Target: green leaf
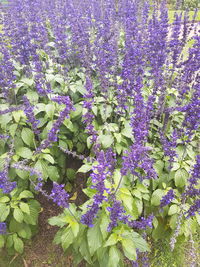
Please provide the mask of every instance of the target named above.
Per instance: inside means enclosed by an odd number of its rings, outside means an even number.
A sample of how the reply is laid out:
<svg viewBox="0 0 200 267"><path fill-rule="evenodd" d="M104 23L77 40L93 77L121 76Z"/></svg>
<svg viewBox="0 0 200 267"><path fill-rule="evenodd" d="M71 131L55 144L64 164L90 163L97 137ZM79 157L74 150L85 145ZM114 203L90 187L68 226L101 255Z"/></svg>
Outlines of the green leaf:
<svg viewBox="0 0 200 267"><path fill-rule="evenodd" d="M119 250L116 246L112 246L109 250L109 258L108 267L118 266L118 264L121 258L121 254Z"/></svg>
<svg viewBox="0 0 200 267"><path fill-rule="evenodd" d="M24 224L22 223L17 222L13 217L12 217L9 224L9 231L12 232L17 232L21 230L24 226Z"/></svg>
<svg viewBox="0 0 200 267"><path fill-rule="evenodd" d="M108 239L104 245L104 247L111 246L115 245L118 241L118 235L115 233L114 233L110 235Z"/></svg>
<svg viewBox="0 0 200 267"><path fill-rule="evenodd" d="M33 130L31 130L28 128L23 128L21 134L22 139L25 144L29 146L31 146L35 143L33 143L34 135L32 131Z"/></svg>
<svg viewBox="0 0 200 267"><path fill-rule="evenodd" d="M137 256L136 249L134 243L131 239L124 239L121 241L123 250L125 255L129 260L134 260L134 262L137 258Z"/></svg>
<svg viewBox="0 0 200 267"><path fill-rule="evenodd" d="M19 124L12 124L9 128L10 135L14 138L18 125Z"/></svg>
<svg viewBox="0 0 200 267"><path fill-rule="evenodd" d="M23 221L24 217L23 213L19 208L15 208L13 214L14 217L17 222L21 223Z"/></svg>
<svg viewBox="0 0 200 267"><path fill-rule="evenodd" d="M19 196L19 199L26 198L34 198L34 196L32 192L27 190L25 190L21 192Z"/></svg>
<svg viewBox="0 0 200 267"><path fill-rule="evenodd" d="M68 223L62 218L64 217L59 216L55 216L53 217L52 217L48 219L48 223L53 226L57 226L62 227Z"/></svg>
<svg viewBox="0 0 200 267"><path fill-rule="evenodd" d="M174 204L170 206L168 213L168 215L172 215L178 213L179 209L177 205Z"/></svg>
<svg viewBox="0 0 200 267"><path fill-rule="evenodd" d="M20 123L19 122L22 116L23 118L24 116L24 112L22 110L18 110L13 112L12 113L13 117L16 123Z"/></svg>
<svg viewBox="0 0 200 267"><path fill-rule="evenodd" d="M74 237L72 230L69 226L63 233L61 237L61 241L62 247L64 251L67 250L68 247L73 243Z"/></svg>
<svg viewBox="0 0 200 267"><path fill-rule="evenodd" d="M112 106L108 105L104 106L106 105L101 105L100 108L100 113L103 121L105 121L111 116L112 112Z"/></svg>
<svg viewBox="0 0 200 267"><path fill-rule="evenodd" d="M140 252L143 252L150 251L148 243L140 236L141 235L135 232L130 233L128 234L131 235L133 241L136 248L137 250L138 248Z"/></svg>
<svg viewBox="0 0 200 267"><path fill-rule="evenodd" d="M32 158L32 152L29 148L25 147L21 147L17 149L16 154L23 158L30 159Z"/></svg>
<svg viewBox="0 0 200 267"><path fill-rule="evenodd" d="M19 253L21 253L19 254L23 253L24 245L22 240L16 236L13 236L14 245L14 249Z"/></svg>
<svg viewBox="0 0 200 267"><path fill-rule="evenodd" d="M5 243L4 236L2 235L0 235L0 249L4 247Z"/></svg>
<svg viewBox="0 0 200 267"><path fill-rule="evenodd" d="M60 178L60 175L59 175L57 167L53 166L49 166L48 169L48 174L49 178L53 181L58 182Z"/></svg>
<svg viewBox="0 0 200 267"><path fill-rule="evenodd" d="M26 224L37 225L38 216L39 210L34 207L30 205L29 207L30 209L30 214L28 214L24 213L24 222L28 223Z"/></svg>
<svg viewBox="0 0 200 267"><path fill-rule="evenodd" d="M8 248L12 247L13 243L13 235L9 235L6 241L6 248Z"/></svg>
<svg viewBox="0 0 200 267"><path fill-rule="evenodd" d="M35 103L39 101L38 100L39 97L37 92L31 90L27 92L26 95L29 100L31 103Z"/></svg>
<svg viewBox="0 0 200 267"><path fill-rule="evenodd" d="M45 108L45 110L49 118L53 119L54 114L55 110L55 106L52 104L47 104Z"/></svg>
<svg viewBox="0 0 200 267"><path fill-rule="evenodd" d="M30 86L32 86L34 83L34 79L32 78L22 78L21 81L22 82L27 85Z"/></svg>
<svg viewBox="0 0 200 267"><path fill-rule="evenodd" d="M89 172L92 168L92 166L87 164L82 165L79 169L78 168L77 174L78 172L85 173Z"/></svg>
<svg viewBox="0 0 200 267"><path fill-rule="evenodd" d="M177 170L175 174L175 179L174 177L175 181L175 185L178 187L183 187L187 184L186 183L188 177L188 173L183 169L178 169L180 170Z"/></svg>
<svg viewBox="0 0 200 267"><path fill-rule="evenodd" d="M30 214L30 209L28 204L24 202L21 202L20 204L20 208L24 213L29 214Z"/></svg>
<svg viewBox="0 0 200 267"><path fill-rule="evenodd" d="M88 241L89 249L91 256L94 255L95 251L102 246L102 244L103 240L102 235L99 224L97 222L94 226L94 227L89 228L87 232L87 237Z"/></svg>
<svg viewBox="0 0 200 267"><path fill-rule="evenodd" d="M24 179L28 178L29 174L28 172L23 170L17 169L15 169L16 174L22 179Z"/></svg>
<svg viewBox="0 0 200 267"><path fill-rule="evenodd" d="M8 196L4 196L0 198L0 203L6 203L10 201L10 198Z"/></svg>
<svg viewBox="0 0 200 267"><path fill-rule="evenodd" d="M155 206L159 206L160 205L160 201L161 199L164 195L164 194L163 190L159 189L158 189L154 191L151 198L151 205Z"/></svg>
<svg viewBox="0 0 200 267"><path fill-rule="evenodd" d="M132 130L131 126L129 127L127 127L122 130L121 133L123 135L126 137L131 138L133 138Z"/></svg>
<svg viewBox="0 0 200 267"><path fill-rule="evenodd" d="M55 162L53 157L49 154L44 154L42 155L43 159L45 159L51 163L52 164L56 163Z"/></svg>
<svg viewBox="0 0 200 267"><path fill-rule="evenodd" d="M0 222L4 222L8 216L10 212L10 206L8 206L4 203L0 203Z"/></svg>
<svg viewBox="0 0 200 267"><path fill-rule="evenodd" d="M68 168L66 173L67 175L68 180L73 181L75 179L76 175L76 171L74 169L70 168Z"/></svg>
<svg viewBox="0 0 200 267"><path fill-rule="evenodd" d="M158 174L162 174L164 167L164 162L161 160L157 160L155 164L153 165Z"/></svg>
<svg viewBox="0 0 200 267"><path fill-rule="evenodd" d="M90 253L88 245L87 240L86 238L83 238L81 243L80 246L79 250L84 259L90 264L92 264L92 262Z"/></svg>
<svg viewBox="0 0 200 267"><path fill-rule="evenodd" d="M102 144L102 145L104 148L108 148L113 144L114 140L113 136L111 135L99 135L99 139Z"/></svg>
<svg viewBox="0 0 200 267"><path fill-rule="evenodd" d="M120 188L119 193L120 198L122 201L126 209L131 213L132 213L134 207L134 214L131 215L135 217L134 218L135 220L138 216L138 211L136 206L134 205L133 207L133 197L130 192L127 188Z"/></svg>

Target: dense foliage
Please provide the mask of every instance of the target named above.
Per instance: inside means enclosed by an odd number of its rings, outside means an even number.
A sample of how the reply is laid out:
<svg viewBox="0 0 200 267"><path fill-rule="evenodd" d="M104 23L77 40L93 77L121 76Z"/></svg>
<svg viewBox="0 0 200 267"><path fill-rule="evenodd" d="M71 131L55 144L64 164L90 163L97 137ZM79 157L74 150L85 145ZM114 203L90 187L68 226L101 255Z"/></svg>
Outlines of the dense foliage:
<svg viewBox="0 0 200 267"><path fill-rule="evenodd" d="M179 236L186 240L197 232L200 222L199 180L200 176L199 126L200 122L200 38L198 32L198 23L194 23L197 12L194 13L193 21L189 21L188 12L174 14L174 20L171 25L168 20L168 11L164 2L158 5L129 0L84 1L64 0L10 0L7 5L1 7L0 74L0 247L5 247L10 251L23 252L24 241L36 233L38 215L41 209L36 197L39 191L63 209L63 213L50 219L48 223L61 227L55 237L55 243L62 245L63 249L72 254L76 265L84 259L90 266L124 266L124 257L128 258L136 266L137 257L146 257L145 253L149 251L148 236L154 240L167 239L173 249ZM73 189L76 179L76 171L66 163L77 159L83 163L77 173L86 173L87 183L82 191L88 199L77 207L73 202ZM45 184L51 180L51 191L45 191Z"/></svg>

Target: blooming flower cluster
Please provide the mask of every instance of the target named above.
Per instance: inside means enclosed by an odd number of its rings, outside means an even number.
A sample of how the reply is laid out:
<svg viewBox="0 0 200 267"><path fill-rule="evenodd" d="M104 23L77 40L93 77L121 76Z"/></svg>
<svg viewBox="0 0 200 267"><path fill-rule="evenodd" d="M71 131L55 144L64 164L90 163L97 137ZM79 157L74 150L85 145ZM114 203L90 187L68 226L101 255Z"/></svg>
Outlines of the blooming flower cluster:
<svg viewBox="0 0 200 267"><path fill-rule="evenodd" d="M173 189L170 189L165 196L163 196L160 202L160 207L163 208L165 206L170 204L171 202L175 197L175 195Z"/></svg>
<svg viewBox="0 0 200 267"><path fill-rule="evenodd" d="M69 201L69 194L64 190L64 186L66 185L60 185L54 182L53 184L53 188L50 195L49 194L49 198L53 200L53 202L54 202L59 206L64 208L68 208L69 204L68 199Z"/></svg>
<svg viewBox="0 0 200 267"><path fill-rule="evenodd" d="M32 126L33 130L36 135L37 135L41 132L37 129L37 127L39 123L39 121L35 118L34 113L34 109L31 105L30 102L26 96L23 96L24 106L24 111L28 120L26 121L29 122Z"/></svg>
<svg viewBox="0 0 200 267"><path fill-rule="evenodd" d="M92 172L91 176L92 180L92 184L93 184L91 188L96 190L97 191L93 198L93 204L89 206L89 208L87 212L82 216L81 221L82 223L87 225L90 227L94 226L93 225L93 221L97 214L103 201L107 201L108 199L105 194L111 192L105 186L105 180L109 178L111 176L114 169L115 163L114 155L111 149L105 152L103 151L98 152L97 159L98 165L92 167Z"/></svg>

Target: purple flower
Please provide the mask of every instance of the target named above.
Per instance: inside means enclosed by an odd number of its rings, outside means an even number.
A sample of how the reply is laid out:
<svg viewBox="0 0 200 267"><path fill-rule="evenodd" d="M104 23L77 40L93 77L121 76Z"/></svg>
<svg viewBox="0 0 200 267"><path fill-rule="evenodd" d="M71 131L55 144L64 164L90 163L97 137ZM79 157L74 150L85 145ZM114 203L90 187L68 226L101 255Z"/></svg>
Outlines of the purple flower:
<svg viewBox="0 0 200 267"><path fill-rule="evenodd" d="M111 176L114 169L115 161L113 152L109 149L107 152L101 151L97 153L97 157L98 165L94 165L92 168L92 172L91 176L92 180L92 184L91 188L96 190L97 191L93 198L93 204L88 207L89 208L87 212L82 216L81 221L84 224L88 225L89 227L93 226L93 221L97 214L103 201L107 201L107 197L103 194L107 193L105 192L110 193L108 189L105 186L105 180L109 178Z"/></svg>
<svg viewBox="0 0 200 267"><path fill-rule="evenodd" d="M124 213L126 213L126 212L123 207L121 202L116 200L114 200L111 206L106 209L110 212L110 219L111 221L108 226L107 231L109 231L109 232L115 227L118 225L118 221L124 221L122 222L127 223L128 221L128 216L125 216Z"/></svg>
<svg viewBox="0 0 200 267"><path fill-rule="evenodd" d="M39 122L40 121L36 119L34 115L34 109L31 105L27 97L25 96L23 96L24 105L25 107L24 106L24 111L25 113L27 118L28 118L27 122L29 122L32 126L33 130L36 135L38 135L40 132L37 128Z"/></svg>
<svg viewBox="0 0 200 267"><path fill-rule="evenodd" d="M160 202L160 207L163 208L165 206L170 204L171 202L175 197L175 195L173 189L170 189L165 196L163 196Z"/></svg>
<svg viewBox="0 0 200 267"><path fill-rule="evenodd" d="M7 227L5 222L0 222L0 235L5 235L7 231Z"/></svg>
<svg viewBox="0 0 200 267"><path fill-rule="evenodd" d="M10 182L9 179L8 175L6 171L1 171L0 174L0 189L2 189L3 193L8 194L16 187L16 182Z"/></svg>
<svg viewBox="0 0 200 267"><path fill-rule="evenodd" d="M186 218L189 218L196 215L194 214L196 213L200 214L200 199L197 199L190 207L188 211L186 212L187 216Z"/></svg>
<svg viewBox="0 0 200 267"><path fill-rule="evenodd" d="M149 215L147 218L141 217L140 220L136 221L136 220L129 221L128 224L131 228L139 229L143 229L143 230L147 228L148 227L152 228L154 226L152 225L154 216L153 215Z"/></svg>
<svg viewBox="0 0 200 267"><path fill-rule="evenodd" d="M64 186L66 185L60 185L55 182L53 184L53 188L50 195L49 196L53 201L55 203L59 206L64 208L68 208L69 206L69 194L65 191Z"/></svg>

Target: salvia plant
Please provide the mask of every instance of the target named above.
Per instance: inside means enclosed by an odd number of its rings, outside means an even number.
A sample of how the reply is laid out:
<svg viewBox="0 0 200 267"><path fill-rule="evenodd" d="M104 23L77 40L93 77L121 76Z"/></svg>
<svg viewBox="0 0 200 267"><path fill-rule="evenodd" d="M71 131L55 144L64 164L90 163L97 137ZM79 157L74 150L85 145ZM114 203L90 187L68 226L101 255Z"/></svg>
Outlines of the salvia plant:
<svg viewBox="0 0 200 267"><path fill-rule="evenodd" d="M150 240L167 240L173 250L179 237L188 240L198 231L200 223L200 189L199 185L200 171L200 71L200 43L199 24L196 20L198 9L189 21L189 12L174 12L173 22L169 22L168 11L165 1L158 3L135 0L53 0L11 0L1 5L0 20L1 27L0 34L0 247L6 247L10 253L23 252L24 242L36 233L38 216L41 208L37 198L38 192L64 209L61 214L49 219L50 224L60 227L53 242L61 245L66 252L73 255L75 267L83 260L90 266L126 266L130 263L134 266L149 266ZM80 202L74 201L73 195L76 190L76 178L81 175L86 178L81 190L85 200ZM75 170L69 167L72 161L77 161L80 168ZM51 187L45 190L47 183Z"/></svg>

